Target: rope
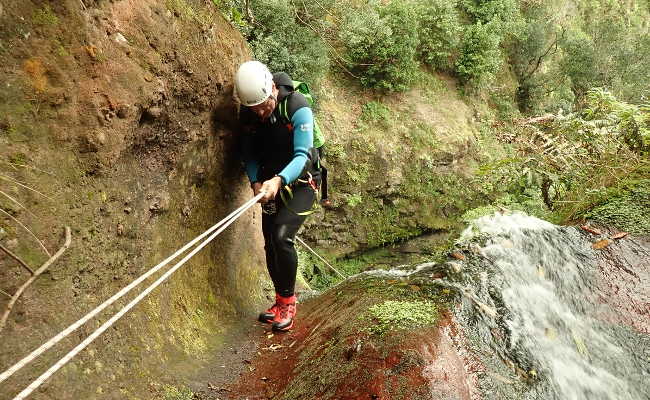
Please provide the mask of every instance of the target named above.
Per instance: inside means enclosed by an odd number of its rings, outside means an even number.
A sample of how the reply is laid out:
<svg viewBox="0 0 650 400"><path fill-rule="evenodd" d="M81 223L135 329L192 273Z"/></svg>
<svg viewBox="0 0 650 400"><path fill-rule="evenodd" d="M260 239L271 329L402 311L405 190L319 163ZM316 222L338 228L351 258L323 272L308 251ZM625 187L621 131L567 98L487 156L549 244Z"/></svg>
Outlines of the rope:
<svg viewBox="0 0 650 400"><path fill-rule="evenodd" d="M96 330L82 342L57 362L25 389L16 396L13 400L20 400L24 399L49 378L53 374L86 347L139 302L183 265L187 261L210 242L251 207L265 194L262 193L252 199L243 206L228 220L215 232L195 248L176 264L112 317Z"/></svg>
<svg viewBox="0 0 650 400"><path fill-rule="evenodd" d="M319 259L324 263L336 273L343 279L348 279L344 275L337 270L329 263L322 257L318 254L301 239L300 238L296 236L296 240L300 243L310 251Z"/></svg>
<svg viewBox="0 0 650 400"><path fill-rule="evenodd" d="M123 296L151 275L159 270L203 238L220 227L222 227L219 231L204 242L190 254L190 258L193 255L210 241L218 234L258 201L264 194L260 193L213 226L178 250L169 257L154 267L100 305L93 310L45 343L0 375L0 382L4 381L20 369L57 343L100 312ZM180 267L189 257L186 257L172 268ZM30 390L25 396L32 392ZM150 289L147 293L154 289Z"/></svg>

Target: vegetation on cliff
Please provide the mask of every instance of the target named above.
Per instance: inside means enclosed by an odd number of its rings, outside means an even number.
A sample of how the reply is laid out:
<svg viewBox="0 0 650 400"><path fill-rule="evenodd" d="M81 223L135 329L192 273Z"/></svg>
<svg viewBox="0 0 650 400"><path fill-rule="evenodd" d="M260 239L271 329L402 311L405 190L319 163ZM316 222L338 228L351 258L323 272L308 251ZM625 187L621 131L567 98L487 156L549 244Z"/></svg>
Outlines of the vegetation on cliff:
<svg viewBox="0 0 650 400"><path fill-rule="evenodd" d="M230 0L219 4L226 15L239 27L251 45L254 55L274 68L312 82L320 95L317 101L329 141L326 146L333 179L332 192L337 211L315 216L304 235L332 255L349 254L360 249L387 245L428 232L455 232L468 219L499 208L517 209L560 223L588 218L646 232L643 214L630 205L628 213L611 214L606 205L612 199L638 199L629 196L648 173L649 111L647 104L650 82L646 65L650 62L649 3L641 1L619 2L606 0L562 2L558 1L490 0L423 1L417 0L370 1L332 0L313 2L269 0ZM289 24L300 33L287 38L286 31Z"/></svg>

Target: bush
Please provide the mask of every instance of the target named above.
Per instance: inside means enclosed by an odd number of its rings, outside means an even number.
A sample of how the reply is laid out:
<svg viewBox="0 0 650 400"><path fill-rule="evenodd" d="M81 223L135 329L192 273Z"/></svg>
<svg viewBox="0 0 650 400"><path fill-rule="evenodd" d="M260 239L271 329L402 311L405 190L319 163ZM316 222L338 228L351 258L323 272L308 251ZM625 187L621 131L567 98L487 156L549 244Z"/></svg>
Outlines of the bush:
<svg viewBox="0 0 650 400"><path fill-rule="evenodd" d="M362 110L361 119L366 122L383 123L387 123L390 118L390 109L380 102L372 101L367 103L362 106Z"/></svg>
<svg viewBox="0 0 650 400"><path fill-rule="evenodd" d="M307 82L311 85L317 84L327 72L329 65L327 50L321 40L304 27L294 26L290 35L285 32L274 32L251 42L252 49L256 59L266 64L273 72L282 71L286 72L294 79Z"/></svg>
<svg viewBox="0 0 650 400"><path fill-rule="evenodd" d="M466 28L460 50L460 55L455 65L457 74L463 84L471 83L476 86L480 86L483 83L491 80L500 67L503 61L502 53L499 47L502 38L499 31L498 23L491 22L487 24L479 22Z"/></svg>
<svg viewBox="0 0 650 400"><path fill-rule="evenodd" d="M411 4L403 0L395 0L386 5L379 5L373 2L354 12L350 12L340 28L340 38L346 48L353 72L359 75L362 85L388 91L402 91L408 89L415 80L419 72L419 66L416 60L417 49L419 43L417 30L418 26L416 14Z"/></svg>
<svg viewBox="0 0 650 400"><path fill-rule="evenodd" d="M462 28L456 8L457 1L435 0L416 0L416 4L415 9L418 15L419 25L419 43L418 54L421 61L439 70L448 71L453 69L454 59L457 54Z"/></svg>
<svg viewBox="0 0 650 400"><path fill-rule="evenodd" d="M518 24L521 17L517 0L461 0L462 9L471 17L474 22L480 22L484 24L497 20L499 20L507 24ZM512 26L505 26L505 30L513 31Z"/></svg>
<svg viewBox="0 0 650 400"><path fill-rule="evenodd" d="M578 30L572 30L567 33L567 37L562 41L561 45L564 55L559 64L560 73L571 80L572 89L578 99L581 99L592 86L599 86L595 67L597 60L593 42L591 38L583 32Z"/></svg>
<svg viewBox="0 0 650 400"><path fill-rule="evenodd" d="M251 0L250 9L253 15L253 23L244 23L243 17L245 13L243 1L237 1L229 8L232 21L247 38L256 59L264 63L274 72L283 71L288 73L294 79L316 84L323 78L329 67L329 59L326 45L321 38L308 28L296 21L296 11L290 2L282 0Z"/></svg>

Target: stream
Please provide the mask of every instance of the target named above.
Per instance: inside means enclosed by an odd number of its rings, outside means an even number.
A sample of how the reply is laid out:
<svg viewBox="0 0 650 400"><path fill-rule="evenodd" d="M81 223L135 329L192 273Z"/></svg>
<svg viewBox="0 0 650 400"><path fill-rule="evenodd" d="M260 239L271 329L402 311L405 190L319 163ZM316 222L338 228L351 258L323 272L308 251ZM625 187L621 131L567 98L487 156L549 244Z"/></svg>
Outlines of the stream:
<svg viewBox="0 0 650 400"><path fill-rule="evenodd" d="M621 322L622 311L608 301L622 291L628 293L638 307L632 318L642 318L641 326L646 326L649 316L648 304L650 259L647 247L611 241L610 248L594 249L595 239L575 227L560 227L527 215L517 213L506 215L497 214L476 219L462 234L459 244L471 255L464 261L451 261L449 270L456 271L447 278L451 285L471 291L475 297L498 313L495 319L466 299L457 313L460 322L468 331L473 344L478 348L489 349L518 375L520 382L527 382L518 391L515 398L531 399L596 400L637 400L650 399L650 337L647 332ZM604 274L612 260L601 253L618 251L628 252L618 257L628 258L628 269L618 269L616 274ZM491 392L512 398L512 391L496 380L484 384L486 395ZM616 275L626 275L625 280Z"/></svg>

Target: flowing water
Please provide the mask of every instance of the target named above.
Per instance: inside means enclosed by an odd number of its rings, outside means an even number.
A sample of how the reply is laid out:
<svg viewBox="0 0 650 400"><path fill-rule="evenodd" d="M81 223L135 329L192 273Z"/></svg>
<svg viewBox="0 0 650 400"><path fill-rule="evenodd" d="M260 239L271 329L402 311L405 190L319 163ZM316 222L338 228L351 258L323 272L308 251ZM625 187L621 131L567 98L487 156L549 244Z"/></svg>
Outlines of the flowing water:
<svg viewBox="0 0 650 400"><path fill-rule="evenodd" d="M452 263L449 281L455 286L470 292L475 301L467 301L460 319L468 330L473 330L477 338L516 373L524 388L515 398L583 400L650 400L650 340L648 334L616 322L616 311L604 301L609 295L599 284L599 250L593 250L589 235L572 227L560 227L524 214L496 215L477 219L462 235L461 244L469 255L466 260ZM645 286L639 295L648 295L650 287ZM476 307L477 301L487 305L483 309ZM496 312L496 317L487 311L491 308ZM495 393L486 398L501 398ZM650 267L649 261L645 266L645 274ZM648 309L643 318L650 318ZM641 304L649 304L646 299Z"/></svg>

